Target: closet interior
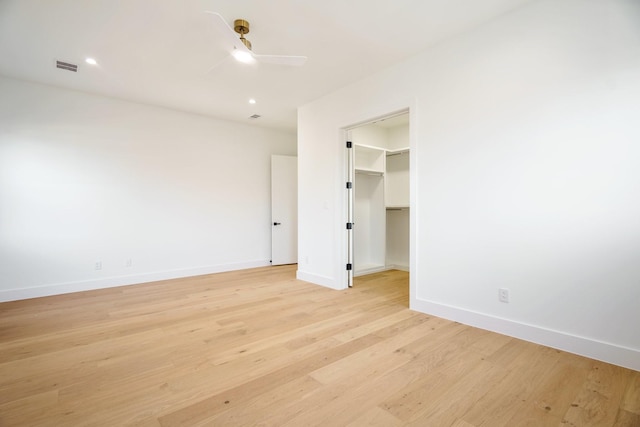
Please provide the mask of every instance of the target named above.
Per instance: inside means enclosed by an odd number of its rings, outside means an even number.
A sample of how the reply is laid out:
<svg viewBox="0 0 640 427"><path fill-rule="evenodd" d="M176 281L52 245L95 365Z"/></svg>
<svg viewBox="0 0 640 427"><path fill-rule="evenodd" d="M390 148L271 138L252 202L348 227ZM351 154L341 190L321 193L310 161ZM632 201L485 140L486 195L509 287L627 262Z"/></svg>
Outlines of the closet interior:
<svg viewBox="0 0 640 427"><path fill-rule="evenodd" d="M409 118L407 113L352 129L351 136L354 151L353 240L353 264L354 276L363 275L390 269L409 270L409 237L410 233L409 220Z"/></svg>

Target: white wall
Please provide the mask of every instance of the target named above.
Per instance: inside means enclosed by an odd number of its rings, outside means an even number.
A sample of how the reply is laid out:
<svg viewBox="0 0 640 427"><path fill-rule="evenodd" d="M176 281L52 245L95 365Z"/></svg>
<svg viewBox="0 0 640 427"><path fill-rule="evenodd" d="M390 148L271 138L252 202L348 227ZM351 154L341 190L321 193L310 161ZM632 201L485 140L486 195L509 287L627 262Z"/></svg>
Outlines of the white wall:
<svg viewBox="0 0 640 427"><path fill-rule="evenodd" d="M268 265L270 257L270 154L296 154L295 135L163 109L8 79L0 78L0 301L264 265ZM95 271L95 261L102 261L102 270Z"/></svg>
<svg viewBox="0 0 640 427"><path fill-rule="evenodd" d="M393 268L408 271L410 258L409 249L409 238L410 234L409 213L407 210L387 210L386 215L386 265Z"/></svg>
<svg viewBox="0 0 640 427"><path fill-rule="evenodd" d="M358 144L381 148L388 148L388 133L386 128L381 127L371 124L358 127L350 130L350 139L354 144Z"/></svg>
<svg viewBox="0 0 640 427"><path fill-rule="evenodd" d="M388 129L388 148L391 150L401 149L409 147L410 136L409 133L409 125L398 125L400 126L395 126Z"/></svg>
<svg viewBox="0 0 640 427"><path fill-rule="evenodd" d="M392 127L384 127L373 124L366 124L350 130L350 135L349 139L355 144L365 145L382 148L390 150L395 150L409 147L409 125L400 125Z"/></svg>
<svg viewBox="0 0 640 427"><path fill-rule="evenodd" d="M341 290L346 285L344 158L341 128L409 107L411 116L411 230L411 308L640 370L640 309L640 143L640 3L630 0L539 0L360 82L299 109L300 228L299 254L310 262L299 265L298 277ZM511 303L500 303L497 296L500 286L510 289Z"/></svg>

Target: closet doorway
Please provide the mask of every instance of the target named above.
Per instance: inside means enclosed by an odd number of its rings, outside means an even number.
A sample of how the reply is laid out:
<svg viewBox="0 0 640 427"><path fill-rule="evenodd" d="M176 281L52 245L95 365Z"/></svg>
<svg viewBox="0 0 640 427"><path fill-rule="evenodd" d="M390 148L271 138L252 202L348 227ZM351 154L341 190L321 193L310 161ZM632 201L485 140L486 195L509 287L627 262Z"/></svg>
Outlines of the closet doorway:
<svg viewBox="0 0 640 427"><path fill-rule="evenodd" d="M348 221L347 225L348 241L348 285L352 286L354 277L395 269L409 272L410 258L410 168L410 136L409 111L400 113L365 124L347 130L348 187Z"/></svg>

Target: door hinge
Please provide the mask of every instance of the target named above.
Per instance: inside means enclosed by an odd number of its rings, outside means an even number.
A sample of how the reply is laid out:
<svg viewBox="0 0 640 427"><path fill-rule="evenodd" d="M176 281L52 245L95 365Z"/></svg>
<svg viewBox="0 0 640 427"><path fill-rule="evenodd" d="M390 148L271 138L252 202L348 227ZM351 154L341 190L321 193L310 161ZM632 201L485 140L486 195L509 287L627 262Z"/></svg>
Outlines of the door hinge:
<svg viewBox="0 0 640 427"><path fill-rule="evenodd" d="M346 188L348 189L352 189L352 182L346 182Z"/></svg>
<svg viewBox="0 0 640 427"><path fill-rule="evenodd" d="M353 264L350 263L346 264L346 269L347 271L351 271L352 269L352 265Z"/></svg>
<svg viewBox="0 0 640 427"><path fill-rule="evenodd" d="M352 148L352 142L350 141L346 141L346 148Z"/></svg>
<svg viewBox="0 0 640 427"><path fill-rule="evenodd" d="M346 223L346 229L350 230L351 229L352 229L354 224L350 222L348 223Z"/></svg>

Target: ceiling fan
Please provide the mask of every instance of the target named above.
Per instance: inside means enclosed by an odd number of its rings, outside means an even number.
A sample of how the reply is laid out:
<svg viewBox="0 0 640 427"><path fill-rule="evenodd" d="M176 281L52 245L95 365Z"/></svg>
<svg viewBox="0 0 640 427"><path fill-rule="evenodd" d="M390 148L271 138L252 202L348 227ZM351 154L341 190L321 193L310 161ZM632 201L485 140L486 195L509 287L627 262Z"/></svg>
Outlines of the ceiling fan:
<svg viewBox="0 0 640 427"><path fill-rule="evenodd" d="M251 44L244 36L249 33L250 27L248 21L241 19L235 19L233 30L229 25L225 19L218 13L209 11L204 12L213 16L214 25L224 36L229 44L232 56L240 62L249 63L257 61L264 63L276 64L290 66L301 66L307 61L307 56L269 55L262 55L256 54L252 51ZM235 34L240 34L240 38Z"/></svg>

